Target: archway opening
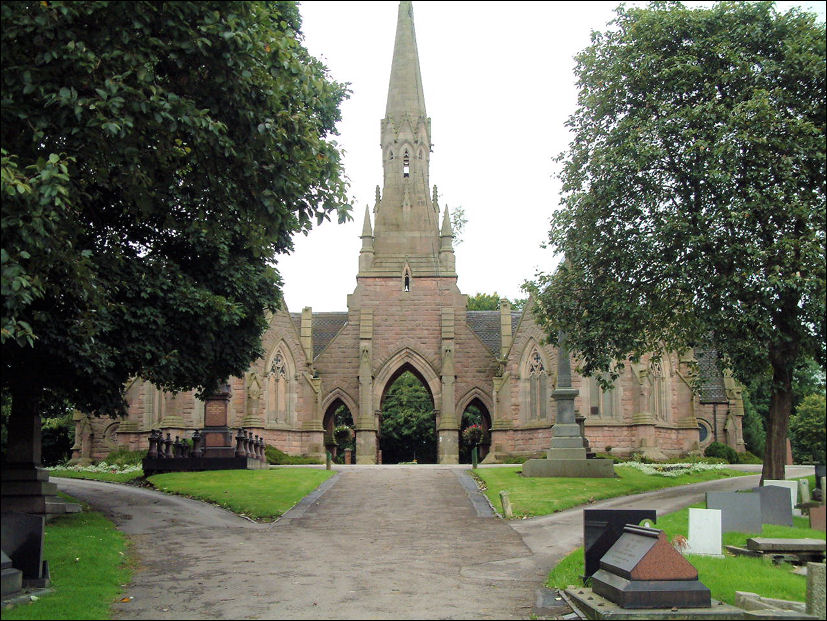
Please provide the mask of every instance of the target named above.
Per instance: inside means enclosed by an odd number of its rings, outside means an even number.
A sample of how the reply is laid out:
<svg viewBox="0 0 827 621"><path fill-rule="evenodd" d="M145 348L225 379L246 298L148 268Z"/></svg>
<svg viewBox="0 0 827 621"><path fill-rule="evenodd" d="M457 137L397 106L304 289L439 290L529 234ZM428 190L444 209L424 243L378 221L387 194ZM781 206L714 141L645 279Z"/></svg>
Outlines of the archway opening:
<svg viewBox="0 0 827 621"><path fill-rule="evenodd" d="M490 430L491 426L491 418L487 408L478 398L474 398L466 407L462 414L461 425L461 432L471 425L476 424L481 425L483 432L483 437L478 447L478 460L482 461L490 450L491 438ZM466 444L463 439L463 433L460 434L459 459L460 463L471 463L472 459L472 446Z"/></svg>
<svg viewBox="0 0 827 621"><path fill-rule="evenodd" d="M323 419L325 449L331 453L334 463L345 464L345 449L351 449L351 463L355 463L356 449L353 417L347 405L340 399L336 399L327 409Z"/></svg>
<svg viewBox="0 0 827 621"><path fill-rule="evenodd" d="M396 377L389 382L381 402L381 413L379 445L382 452L382 463L386 464L412 462L423 463L437 463L437 437L433 398L426 384L413 367L406 365L401 368Z"/></svg>

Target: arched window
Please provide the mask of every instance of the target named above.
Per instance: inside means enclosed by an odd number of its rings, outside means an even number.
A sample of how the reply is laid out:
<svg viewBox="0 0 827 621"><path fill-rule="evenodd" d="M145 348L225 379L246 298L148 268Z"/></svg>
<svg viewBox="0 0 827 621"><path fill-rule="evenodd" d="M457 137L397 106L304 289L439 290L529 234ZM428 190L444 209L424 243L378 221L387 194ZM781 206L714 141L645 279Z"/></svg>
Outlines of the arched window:
<svg viewBox="0 0 827 621"><path fill-rule="evenodd" d="M664 361L657 357L650 362L650 367L649 380L650 384L649 403L649 410L656 420L667 421L671 419L671 405L670 384L667 372L664 371Z"/></svg>
<svg viewBox="0 0 827 621"><path fill-rule="evenodd" d="M616 393L616 385L607 390L603 390L597 377L590 377L588 381L589 383L589 415L610 418L614 416L616 409L615 405Z"/></svg>
<svg viewBox="0 0 827 621"><path fill-rule="evenodd" d="M530 419L540 420L546 418L547 375L542 358L536 347L532 352L529 358L528 368L529 382L529 413Z"/></svg>
<svg viewBox="0 0 827 621"><path fill-rule="evenodd" d="M288 356L283 349L279 348L275 353L265 375L266 380L265 403L267 424L282 424L291 422L291 392L292 378L291 367Z"/></svg>
<svg viewBox="0 0 827 621"><path fill-rule="evenodd" d="M409 177L410 171L410 160L409 155L407 149L404 153L403 162L403 177Z"/></svg>
<svg viewBox="0 0 827 621"><path fill-rule="evenodd" d="M408 292L411 290L412 280L410 269L408 266L406 266L403 273L403 291Z"/></svg>

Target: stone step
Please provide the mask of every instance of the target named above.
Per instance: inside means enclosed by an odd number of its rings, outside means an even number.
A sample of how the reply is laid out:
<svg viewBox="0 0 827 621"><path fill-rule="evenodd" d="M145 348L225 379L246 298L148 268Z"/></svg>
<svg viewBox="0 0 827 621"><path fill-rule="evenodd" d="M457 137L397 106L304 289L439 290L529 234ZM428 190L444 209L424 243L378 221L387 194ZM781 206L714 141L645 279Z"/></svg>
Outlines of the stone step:
<svg viewBox="0 0 827 621"><path fill-rule="evenodd" d="M19 592L22 588L22 572L19 570L12 567L4 568L0 571L0 595L5 598L7 596Z"/></svg>

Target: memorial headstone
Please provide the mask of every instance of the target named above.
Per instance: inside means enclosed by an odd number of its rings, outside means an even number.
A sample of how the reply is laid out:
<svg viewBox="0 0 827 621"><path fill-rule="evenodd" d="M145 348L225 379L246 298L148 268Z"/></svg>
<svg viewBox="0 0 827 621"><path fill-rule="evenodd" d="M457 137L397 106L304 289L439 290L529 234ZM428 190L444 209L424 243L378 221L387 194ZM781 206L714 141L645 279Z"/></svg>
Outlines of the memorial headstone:
<svg viewBox="0 0 827 621"><path fill-rule="evenodd" d="M718 509L711 509L689 508L688 545L685 551L688 554L715 556L721 557L722 535L722 511Z"/></svg>
<svg viewBox="0 0 827 621"><path fill-rule="evenodd" d="M706 509L720 509L722 518L722 532L762 533L761 512L761 498L758 493L745 492L706 492Z"/></svg>
<svg viewBox="0 0 827 621"><path fill-rule="evenodd" d="M822 504L809 509L809 518L810 528L822 531L827 530L827 505Z"/></svg>
<svg viewBox="0 0 827 621"><path fill-rule="evenodd" d="M622 535L600 560L600 568L592 577L592 591L623 608L637 609L642 608L664 608L711 607L711 591L698 580L697 570L669 543L663 531L636 526L627 525Z"/></svg>
<svg viewBox="0 0 827 621"><path fill-rule="evenodd" d="M823 490L824 489L823 480L827 474L827 465L823 464L815 464L815 473L816 487Z"/></svg>
<svg viewBox="0 0 827 621"><path fill-rule="evenodd" d="M0 538L2 549L11 560L13 567L21 571L22 575L23 586L40 588L49 586L50 581L47 561L43 560L44 532L45 516L37 515L15 512L3 512Z"/></svg>
<svg viewBox="0 0 827 621"><path fill-rule="evenodd" d="M794 480L770 480L768 479L763 482L763 486L771 485L784 487L790 489L792 515L800 517L802 514L800 510L795 508L795 505L799 503L797 499L798 491L798 483Z"/></svg>
<svg viewBox="0 0 827 621"><path fill-rule="evenodd" d="M793 526L792 512L792 508L789 503L789 491L784 487L769 485L763 485L765 486L753 488L753 492L759 494L760 498L762 524L770 524L788 526Z"/></svg>
<svg viewBox="0 0 827 621"><path fill-rule="evenodd" d="M599 563L604 554L610 549L623 533L624 527L628 524L638 525L642 520L649 519L656 522L656 509L639 510L607 509L587 509L583 511L584 528L585 571L584 580L594 574L599 568Z"/></svg>
<svg viewBox="0 0 827 621"><path fill-rule="evenodd" d="M811 501L811 497L808 478L797 479L798 487L798 499L800 504L808 503Z"/></svg>

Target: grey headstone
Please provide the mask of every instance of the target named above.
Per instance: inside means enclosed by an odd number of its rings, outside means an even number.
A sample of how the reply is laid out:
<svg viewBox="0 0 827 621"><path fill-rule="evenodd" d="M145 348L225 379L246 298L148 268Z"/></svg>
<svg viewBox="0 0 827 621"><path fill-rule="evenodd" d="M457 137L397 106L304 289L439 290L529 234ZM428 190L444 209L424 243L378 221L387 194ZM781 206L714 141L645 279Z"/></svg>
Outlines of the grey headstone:
<svg viewBox="0 0 827 621"><path fill-rule="evenodd" d="M760 495L761 517L762 524L771 524L787 526L793 526L792 511L790 504L790 496L788 488L771 485L766 485L752 490Z"/></svg>
<svg viewBox="0 0 827 621"><path fill-rule="evenodd" d="M761 498L759 494L750 492L745 493L731 492L706 492L706 509L720 509L722 520L722 533L731 532L762 533L761 506Z"/></svg>
<svg viewBox="0 0 827 621"><path fill-rule="evenodd" d="M809 483L808 479L804 478L798 480L798 495L799 503L806 503L810 502L811 498Z"/></svg>
<svg viewBox="0 0 827 621"><path fill-rule="evenodd" d="M43 562L44 526L45 520L44 516L13 512L3 512L2 517L2 525L0 529L0 536L2 549L10 558L14 567L22 572L24 580L39 580L43 578Z"/></svg>
<svg viewBox="0 0 827 621"><path fill-rule="evenodd" d="M800 510L795 508L795 505L798 504L798 483L794 480L771 480L767 479L762 483L766 486L771 485L784 487L788 488L790 495L790 502L793 515L800 517L802 514Z"/></svg>

